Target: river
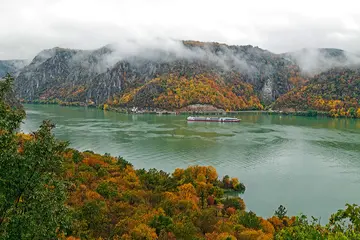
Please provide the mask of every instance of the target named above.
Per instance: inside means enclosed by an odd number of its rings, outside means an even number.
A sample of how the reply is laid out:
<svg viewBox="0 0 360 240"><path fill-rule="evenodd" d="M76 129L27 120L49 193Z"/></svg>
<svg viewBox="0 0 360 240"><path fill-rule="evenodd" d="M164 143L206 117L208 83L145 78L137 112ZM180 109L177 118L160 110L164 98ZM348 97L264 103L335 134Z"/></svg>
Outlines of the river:
<svg viewBox="0 0 360 240"><path fill-rule="evenodd" d="M27 117L21 127L24 132L36 131L43 119L50 119L56 124L55 135L60 139L70 141L70 146L80 150L90 150L100 153L109 153L115 156L122 156L137 168L156 168L171 172L176 168L192 165L211 165L216 167L220 176L227 174L238 178L248 188L243 196L248 210L254 211L259 215L266 217L271 216L280 204L286 206L289 214L294 215L301 213L320 217L324 223L332 213L350 203L360 204L360 120L348 119L313 118L289 116L272 116L261 113L243 113L237 116L243 120L239 123L211 123L199 122L187 123L186 116L130 115L80 107L63 107L55 105L38 105L26 104Z"/></svg>

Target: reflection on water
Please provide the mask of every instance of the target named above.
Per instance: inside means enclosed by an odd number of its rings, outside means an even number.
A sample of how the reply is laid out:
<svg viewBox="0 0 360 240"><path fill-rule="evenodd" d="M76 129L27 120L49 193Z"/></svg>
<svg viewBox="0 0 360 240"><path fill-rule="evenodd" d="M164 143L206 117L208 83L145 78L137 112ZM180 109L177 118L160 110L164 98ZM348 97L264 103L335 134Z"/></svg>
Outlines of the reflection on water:
<svg viewBox="0 0 360 240"><path fill-rule="evenodd" d="M46 105L26 105L27 118L22 127L23 131L28 132L37 129L43 119L50 119L58 125L54 132L58 138L70 141L72 147L82 150L91 150L102 153L109 153L115 156L121 155L140 168L157 168L172 172L176 167L185 167L192 164L213 165L218 169L219 175L227 174L238 177L248 187L244 196L248 208L264 216L269 216L281 204L287 206L290 214L306 213L327 219L329 214L343 207L346 202L360 204L360 121L352 119L311 118L288 116L272 116L260 113L244 113L237 116L242 119L241 123L186 123L186 116L129 115L92 109Z"/></svg>

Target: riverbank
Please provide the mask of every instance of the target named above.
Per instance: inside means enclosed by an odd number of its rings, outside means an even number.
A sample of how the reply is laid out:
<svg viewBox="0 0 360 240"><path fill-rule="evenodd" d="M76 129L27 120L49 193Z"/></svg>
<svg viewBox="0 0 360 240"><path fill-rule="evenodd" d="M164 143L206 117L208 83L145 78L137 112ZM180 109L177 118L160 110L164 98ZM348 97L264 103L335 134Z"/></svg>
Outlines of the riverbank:
<svg viewBox="0 0 360 240"><path fill-rule="evenodd" d="M297 116L314 117L342 118L349 118L360 119L353 116L352 117L342 116L332 116L330 112L312 110L304 111L293 111L267 110L248 110L230 111L226 111L222 109L210 110L192 110L176 109L172 110L158 109L154 109L150 108L146 109L142 109L131 107L116 107L110 106L106 104L100 105L95 105L94 103L74 102L65 102L57 100L47 101L42 100L28 101L21 100L21 103L30 104L50 104L64 106L72 106L81 107L96 108L101 109L106 111L110 111L122 113L127 114L147 114L170 115L233 115L237 115L243 113L259 113L271 115Z"/></svg>
<svg viewBox="0 0 360 240"><path fill-rule="evenodd" d="M77 102L65 102L58 100L44 101L46 100L36 100L32 101L26 100L21 100L21 104L40 104L51 105L70 106L83 107L96 108L108 111L112 111L116 112L134 114L148 114L171 115L187 115L191 114L202 115L234 115L246 112L253 113L259 112L264 113L268 111L260 110L249 110L231 111L227 111L213 107L209 110L203 110L204 108L199 107L199 109L186 107L188 108L168 110L153 108L149 108L125 107L114 107L107 104L97 105L93 103Z"/></svg>

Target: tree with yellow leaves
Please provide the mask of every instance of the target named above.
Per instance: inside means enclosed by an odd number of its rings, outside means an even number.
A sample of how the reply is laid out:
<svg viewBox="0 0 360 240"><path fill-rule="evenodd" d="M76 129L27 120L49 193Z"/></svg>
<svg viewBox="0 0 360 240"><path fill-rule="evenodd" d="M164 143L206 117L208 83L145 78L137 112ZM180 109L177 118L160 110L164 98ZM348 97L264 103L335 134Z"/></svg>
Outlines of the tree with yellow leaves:
<svg viewBox="0 0 360 240"><path fill-rule="evenodd" d="M132 239L137 240L153 240L158 238L157 233L156 235L155 229L151 228L148 226L144 224L140 224L133 229L130 234L131 234Z"/></svg>
<svg viewBox="0 0 360 240"><path fill-rule="evenodd" d="M194 187L191 183L186 183L188 184L184 184L178 187L179 191L179 193L182 199L187 200L193 200L196 195L196 191Z"/></svg>

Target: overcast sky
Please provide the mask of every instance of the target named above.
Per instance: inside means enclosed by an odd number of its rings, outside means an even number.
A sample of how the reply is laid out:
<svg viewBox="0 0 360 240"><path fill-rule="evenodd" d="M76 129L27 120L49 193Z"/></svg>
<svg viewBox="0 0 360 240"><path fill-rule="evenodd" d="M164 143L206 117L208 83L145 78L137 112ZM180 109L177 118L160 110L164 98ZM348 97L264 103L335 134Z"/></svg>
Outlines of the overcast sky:
<svg viewBox="0 0 360 240"><path fill-rule="evenodd" d="M277 53L296 50L303 48L326 47L340 48L354 52L360 52L360 4L355 0L289 0L285 1L271 0L160 0L0 0L0 59L30 58L43 49L57 46L75 48L88 49L97 48L104 45L121 41L125 39L133 39L143 41L152 41L156 38L185 39L222 42L230 44L241 45L251 44Z"/></svg>

